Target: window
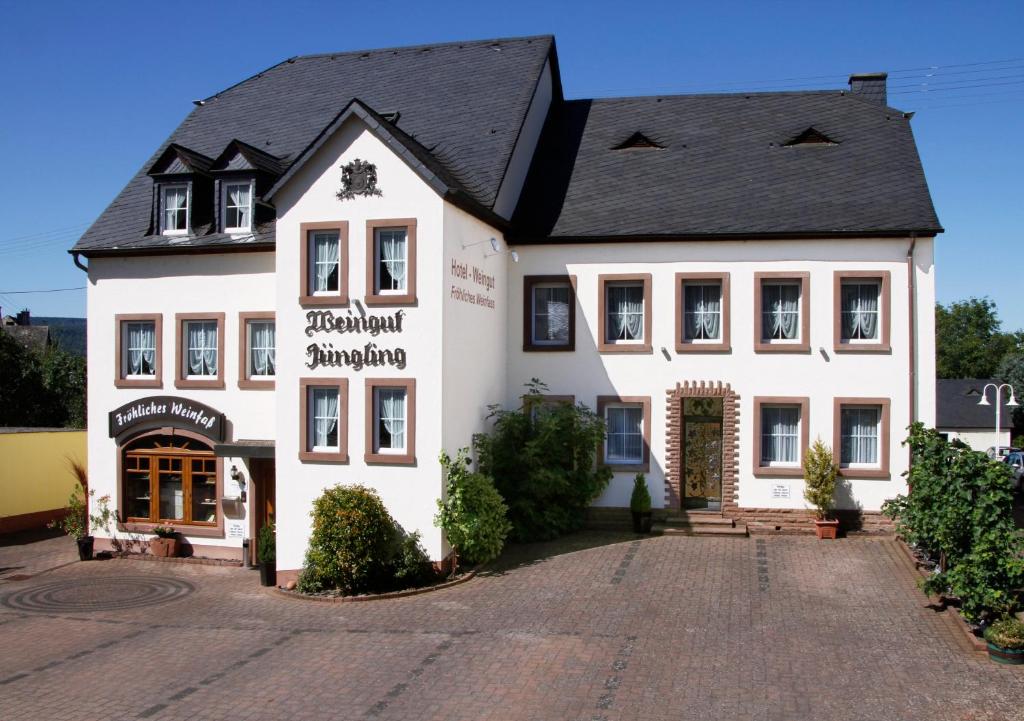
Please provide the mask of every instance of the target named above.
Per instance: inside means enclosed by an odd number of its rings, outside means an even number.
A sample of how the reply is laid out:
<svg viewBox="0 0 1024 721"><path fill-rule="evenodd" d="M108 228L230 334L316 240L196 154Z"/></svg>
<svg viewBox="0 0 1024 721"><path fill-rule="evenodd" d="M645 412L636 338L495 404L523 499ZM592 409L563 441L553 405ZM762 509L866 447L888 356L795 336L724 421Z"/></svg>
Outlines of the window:
<svg viewBox="0 0 1024 721"><path fill-rule="evenodd" d="M366 303L370 305L385 305L410 304L416 302L416 219L367 220L367 234Z"/></svg>
<svg viewBox="0 0 1024 721"><path fill-rule="evenodd" d="M809 273L776 273L755 273L755 352L806 352L810 350L809 335L810 304L809 299Z"/></svg>
<svg viewBox="0 0 1024 721"><path fill-rule="evenodd" d="M122 466L122 515L129 524L147 524L167 523L203 526L216 526L219 521L219 492L221 465L210 447L203 442L177 434L173 435L148 435L130 443L123 451Z"/></svg>
<svg viewBox="0 0 1024 721"><path fill-rule="evenodd" d="M651 352L651 274L618 274L614 275L600 275L598 279L599 291L599 350L605 352Z"/></svg>
<svg viewBox="0 0 1024 721"><path fill-rule="evenodd" d="M242 182L224 182L222 202L224 210L224 232L241 231L250 231L252 226L253 195L251 180Z"/></svg>
<svg viewBox="0 0 1024 721"><path fill-rule="evenodd" d="M302 240L300 254L301 272L300 305L345 305L349 302L348 293L348 223L344 220L330 222L302 223L300 229Z"/></svg>
<svg viewBox="0 0 1024 721"><path fill-rule="evenodd" d="M575 278L570 276L524 276L524 351L574 351L575 341Z"/></svg>
<svg viewBox="0 0 1024 721"><path fill-rule="evenodd" d="M808 414L809 402L807 398L757 397L754 401L754 476L802 476L802 465L808 442Z"/></svg>
<svg viewBox="0 0 1024 721"><path fill-rule="evenodd" d="M162 317L158 314L124 314L115 316L116 332L116 341L115 356L117 360L117 370L115 378L115 387L161 387L161 341Z"/></svg>
<svg viewBox="0 0 1024 721"><path fill-rule="evenodd" d="M889 435L890 401L886 398L836 398L834 402L833 433L833 445L836 453L841 475L862 478L889 479Z"/></svg>
<svg viewBox="0 0 1024 721"><path fill-rule="evenodd" d="M540 416L565 405L573 406L575 403L575 396L571 395L529 394L522 397L524 408L528 410L532 421L536 421Z"/></svg>
<svg viewBox="0 0 1024 721"><path fill-rule="evenodd" d="M224 345L224 313L211 313L209 314L177 314L176 319L177 329L176 388L224 388L222 349Z"/></svg>
<svg viewBox="0 0 1024 721"><path fill-rule="evenodd" d="M166 235L181 234L187 234L189 221L189 188L187 184L161 186L161 233Z"/></svg>
<svg viewBox="0 0 1024 721"><path fill-rule="evenodd" d="M676 287L676 352L718 352L730 350L729 273L677 273L675 277Z"/></svg>
<svg viewBox="0 0 1024 721"><path fill-rule="evenodd" d="M306 461L347 462L348 406L348 380L343 378L301 378L300 383L300 416L303 420L300 441L299 460Z"/></svg>
<svg viewBox="0 0 1024 721"><path fill-rule="evenodd" d="M365 383L366 423L366 444L365 461L371 463L415 464L415 381L410 379L367 379Z"/></svg>
<svg viewBox="0 0 1024 721"><path fill-rule="evenodd" d="M273 312L239 313L239 387L253 389L273 389L276 372L276 326Z"/></svg>
<svg viewBox="0 0 1024 721"><path fill-rule="evenodd" d="M890 276L889 271L836 271L834 275L834 347L837 352L889 352L891 303Z"/></svg>
<svg viewBox="0 0 1024 721"><path fill-rule="evenodd" d="M650 398L646 396L625 397L613 396L599 396L597 400L597 412L604 418L606 425L606 437L598 461L603 464L613 466L615 470L649 471L651 420L651 411Z"/></svg>

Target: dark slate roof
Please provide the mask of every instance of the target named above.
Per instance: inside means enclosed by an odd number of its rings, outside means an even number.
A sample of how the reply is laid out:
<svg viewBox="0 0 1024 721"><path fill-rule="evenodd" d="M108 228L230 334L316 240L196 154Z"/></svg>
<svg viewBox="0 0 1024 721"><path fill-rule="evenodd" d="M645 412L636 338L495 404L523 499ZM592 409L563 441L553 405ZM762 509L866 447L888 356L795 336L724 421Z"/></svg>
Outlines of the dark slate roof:
<svg viewBox="0 0 1024 721"><path fill-rule="evenodd" d="M151 217L152 179L145 174L172 142L209 158L218 158L234 138L275 156L286 170L355 97L381 114L399 111L398 129L426 149L460 185L471 202L485 209L492 209L539 75L548 57L554 57L554 39L550 35L305 56L289 59L212 97L194 109L146 163L72 249L77 252L178 250L237 245L268 246L275 240L272 221L256 227L251 235L239 238L201 228L191 238L146 236Z"/></svg>
<svg viewBox="0 0 1024 721"><path fill-rule="evenodd" d="M996 379L937 379L936 384L936 429L992 429L995 423L994 394L989 390L988 398L990 406L978 406L983 387L989 383L1000 383ZM1001 429L1012 429L1011 409L1004 406L1001 418ZM1006 399L1003 395L1004 404Z"/></svg>
<svg viewBox="0 0 1024 721"><path fill-rule="evenodd" d="M907 117L901 111L839 91L821 91L627 98L565 101L561 113L551 113L513 220L518 242L544 242L609 238L676 237L902 235L912 231L928 234L941 233ZM784 145L811 128L835 143ZM664 148L613 149L637 133Z"/></svg>
<svg viewBox="0 0 1024 721"><path fill-rule="evenodd" d="M50 342L50 335L48 326L36 326L4 325L0 327L0 331L9 335L22 346L30 350L37 351L44 351Z"/></svg>

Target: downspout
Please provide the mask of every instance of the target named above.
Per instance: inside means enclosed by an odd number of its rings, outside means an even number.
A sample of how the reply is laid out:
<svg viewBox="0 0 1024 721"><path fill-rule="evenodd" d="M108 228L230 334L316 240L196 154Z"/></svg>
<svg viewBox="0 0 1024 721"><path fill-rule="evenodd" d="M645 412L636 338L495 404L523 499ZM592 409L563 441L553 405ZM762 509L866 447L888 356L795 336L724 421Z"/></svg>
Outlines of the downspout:
<svg viewBox="0 0 1024 721"><path fill-rule="evenodd" d="M915 278L914 255L917 237L916 232L912 232L906 258L908 286L908 322L909 328L908 345L909 367L909 420L912 425L916 420L916 327ZM912 464L913 460L912 453L908 448L908 470Z"/></svg>

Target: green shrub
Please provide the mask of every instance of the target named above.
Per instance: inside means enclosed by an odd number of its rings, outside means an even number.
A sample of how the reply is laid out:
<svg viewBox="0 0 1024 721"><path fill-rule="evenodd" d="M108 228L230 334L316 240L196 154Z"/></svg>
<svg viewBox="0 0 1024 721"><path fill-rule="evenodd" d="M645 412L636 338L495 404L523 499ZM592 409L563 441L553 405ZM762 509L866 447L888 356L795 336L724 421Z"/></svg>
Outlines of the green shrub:
<svg viewBox="0 0 1024 721"><path fill-rule="evenodd" d="M458 451L454 461L443 451L439 458L447 478L444 498L437 501L439 512L435 517L435 524L444 531L449 543L456 549L456 553L469 563L486 563L497 557L501 552L511 527L507 519L507 507L491 480L486 475L469 471L468 447Z"/></svg>
<svg viewBox="0 0 1024 721"><path fill-rule="evenodd" d="M473 439L480 472L493 479L496 488L508 506L508 518L512 525L511 538L519 542L550 539L582 527L587 507L600 495L612 477L612 471L604 466L595 467L596 458L605 436L605 421L583 405L566 403L544 406L541 396L548 389L538 379L527 384L528 392L521 407L515 410L504 410L492 405L493 431Z"/></svg>
<svg viewBox="0 0 1024 721"><path fill-rule="evenodd" d="M806 454L803 468L805 485L804 496L806 501L814 507L819 520L825 520L829 518L834 507L834 496L838 471L832 452L819 438L814 443Z"/></svg>
<svg viewBox="0 0 1024 721"><path fill-rule="evenodd" d="M425 551L420 544L420 535L417 531L407 535L399 541L399 548L392 565L392 575L396 589L414 588L429 585L437 580L438 576Z"/></svg>
<svg viewBox="0 0 1024 721"><path fill-rule="evenodd" d="M1003 649L1010 650L1019 650L1024 649L1024 623L1013 617L1008 617L995 622L985 630L984 636L986 640Z"/></svg>
<svg viewBox="0 0 1024 721"><path fill-rule="evenodd" d="M89 535L89 518L87 504L87 499L96 495L94 490L87 491L87 481L83 471L77 477L77 483L69 497L63 518L48 523L49 528L58 528L70 537L81 539ZM77 473L82 466L73 461L72 466L73 472Z"/></svg>
<svg viewBox="0 0 1024 721"><path fill-rule="evenodd" d="M631 512L646 513L651 511L651 497L647 486L645 477L643 473L638 473L635 477L630 503Z"/></svg>
<svg viewBox="0 0 1024 721"><path fill-rule="evenodd" d="M298 581L298 590L309 593L336 588L346 595L377 591L391 586L392 564L399 546L394 523L376 492L360 485L346 486L339 485L328 489L314 501L312 513L313 526L303 570Z"/></svg>
<svg viewBox="0 0 1024 721"><path fill-rule="evenodd" d="M1012 514L1013 498L1011 472L1005 463L991 460L958 441L948 443L935 431L915 422L904 445L910 445L913 461L910 471L904 473L911 491L883 504L883 512L895 520L897 530L906 540L940 561L938 572L921 584L927 592L953 595L960 599L962 614L971 621L1006 615L1018 607L1018 591L1024 583L1024 547L1017 533Z"/></svg>
<svg viewBox="0 0 1024 721"><path fill-rule="evenodd" d="M257 558L260 563L272 563L276 562L276 543L275 528L273 523L269 523L262 526L258 534L257 543Z"/></svg>

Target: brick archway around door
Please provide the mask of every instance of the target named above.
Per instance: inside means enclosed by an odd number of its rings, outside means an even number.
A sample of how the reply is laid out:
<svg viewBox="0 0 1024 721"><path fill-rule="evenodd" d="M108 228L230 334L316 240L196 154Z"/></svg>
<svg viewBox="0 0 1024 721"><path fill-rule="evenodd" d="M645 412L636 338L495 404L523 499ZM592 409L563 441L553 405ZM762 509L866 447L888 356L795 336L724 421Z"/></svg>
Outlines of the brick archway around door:
<svg viewBox="0 0 1024 721"><path fill-rule="evenodd" d="M737 508L739 424L739 396L732 390L731 385L707 381L685 381L666 391L666 451L665 508L671 512L680 510L682 505L683 459L682 455L683 407L685 398L712 398L719 397L723 399L722 514L733 515Z"/></svg>

